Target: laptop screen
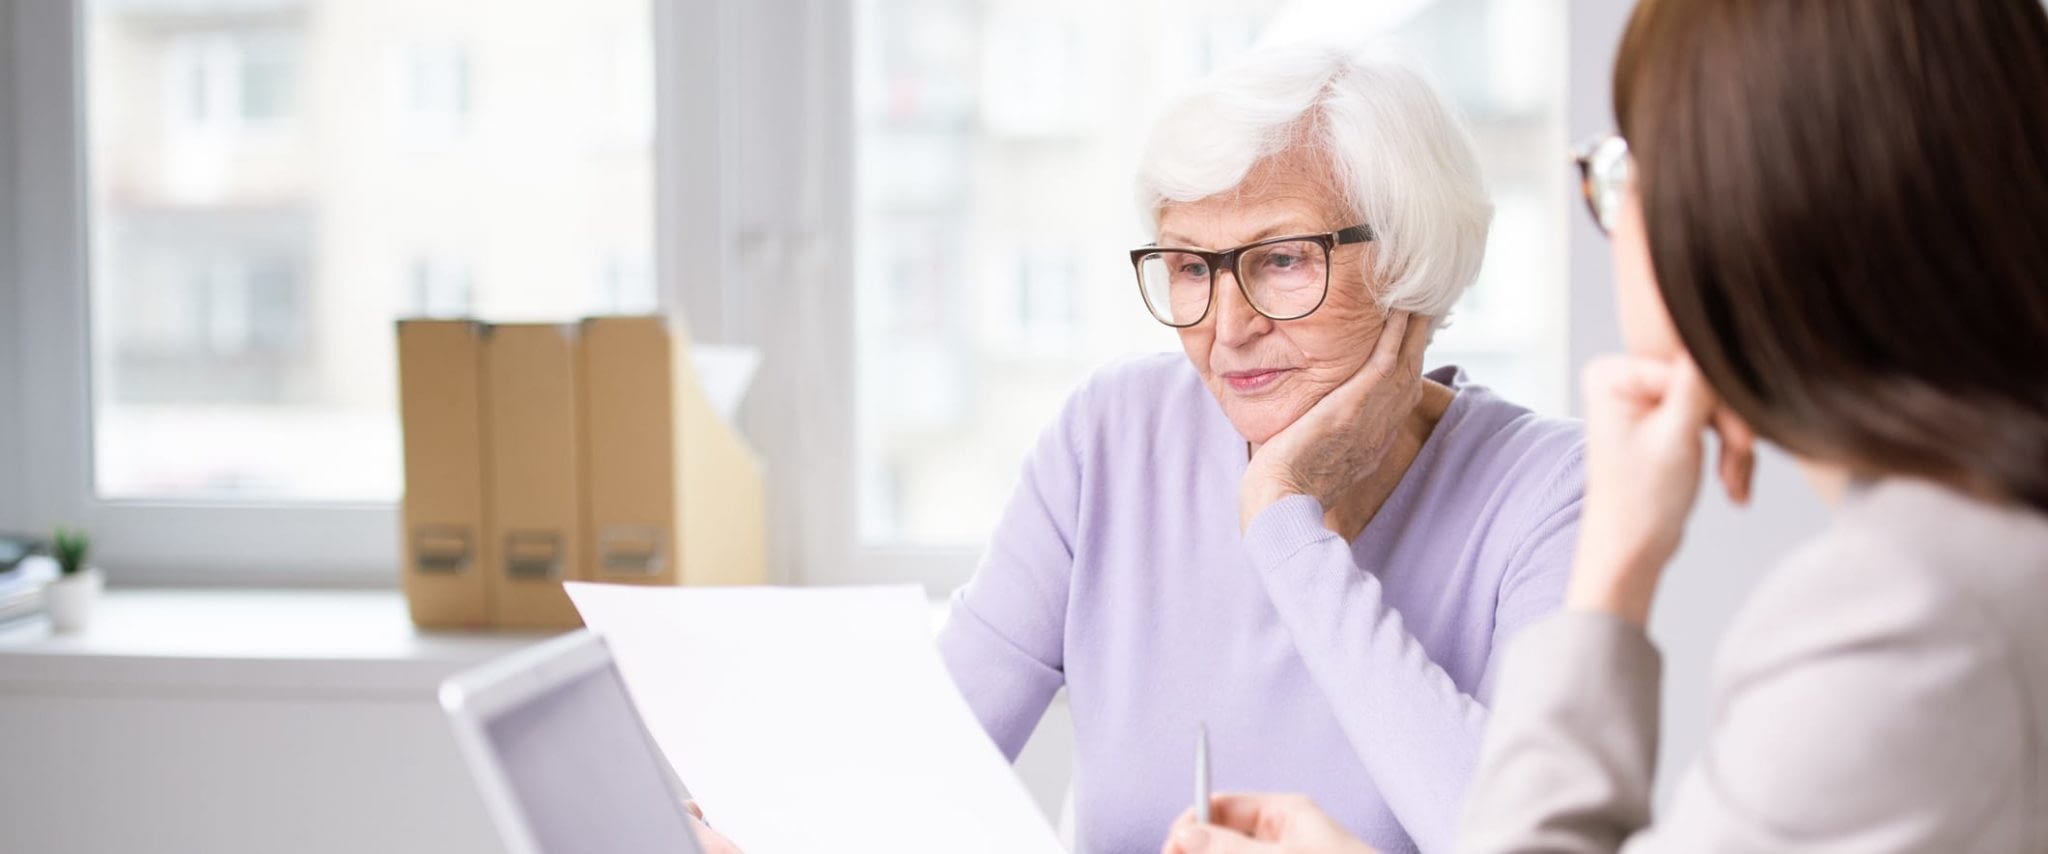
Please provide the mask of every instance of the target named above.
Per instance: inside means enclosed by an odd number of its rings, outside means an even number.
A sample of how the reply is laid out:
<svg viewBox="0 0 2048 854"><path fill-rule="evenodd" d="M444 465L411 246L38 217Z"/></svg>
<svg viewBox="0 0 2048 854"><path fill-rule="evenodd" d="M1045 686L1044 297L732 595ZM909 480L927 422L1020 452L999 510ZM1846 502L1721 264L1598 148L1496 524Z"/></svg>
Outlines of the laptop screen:
<svg viewBox="0 0 2048 854"><path fill-rule="evenodd" d="M662 756L649 739L614 664L607 665L503 712L487 722L484 729L543 854L611 854L615 852L695 852L699 850L678 790Z"/></svg>

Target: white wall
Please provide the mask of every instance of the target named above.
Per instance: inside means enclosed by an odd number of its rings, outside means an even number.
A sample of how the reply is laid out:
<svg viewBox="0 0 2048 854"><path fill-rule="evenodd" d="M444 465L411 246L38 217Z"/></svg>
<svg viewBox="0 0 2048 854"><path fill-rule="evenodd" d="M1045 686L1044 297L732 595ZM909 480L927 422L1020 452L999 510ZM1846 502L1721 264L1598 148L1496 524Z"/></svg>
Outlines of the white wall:
<svg viewBox="0 0 2048 854"><path fill-rule="evenodd" d="M19 479L14 475L20 471L21 433L18 370L23 361L19 340L10 327L12 319L18 317L16 239L13 205L6 201L15 198L15 135L13 101L21 79L14 66L14 50L0 48L0 531L10 531L21 522L22 506ZM0 3L0 46L12 46L14 3Z"/></svg>
<svg viewBox="0 0 2048 854"><path fill-rule="evenodd" d="M356 696L344 688L297 692L213 686L146 689L49 683L0 691L0 732L7 748L8 772L0 775L0 848L17 852L212 854L239 852L484 854L499 849L485 807L449 735L449 726L426 685L401 696Z"/></svg>
<svg viewBox="0 0 2048 854"><path fill-rule="evenodd" d="M1665 655L1659 793L1666 796L1702 743L1710 722L1711 670L1714 650L1728 622L1761 574L1798 539L1825 524L1824 511L1785 455L1767 450L1760 460L1752 507L1737 509L1712 484L1707 486L1681 552L1668 571L1652 617L1651 633ZM1609 89L1612 58L1633 0L1572 0L1568 125L1574 141L1613 129ZM1574 215L1571 227L1571 353L1574 375L1590 356L1620 349L1607 243L1586 215Z"/></svg>

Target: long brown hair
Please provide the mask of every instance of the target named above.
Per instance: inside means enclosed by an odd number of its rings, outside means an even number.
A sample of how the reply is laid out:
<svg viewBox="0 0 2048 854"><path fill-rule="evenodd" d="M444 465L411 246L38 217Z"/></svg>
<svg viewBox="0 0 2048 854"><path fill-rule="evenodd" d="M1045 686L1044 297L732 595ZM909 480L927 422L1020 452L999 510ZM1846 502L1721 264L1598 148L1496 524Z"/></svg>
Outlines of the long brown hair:
<svg viewBox="0 0 2048 854"><path fill-rule="evenodd" d="M1678 334L1719 397L1763 435L1795 451L1872 472L1934 478L1993 500L2018 501L2048 513L2048 17L2040 0L1643 0L1629 24L1616 63L1612 104L1632 152L1652 264Z"/></svg>

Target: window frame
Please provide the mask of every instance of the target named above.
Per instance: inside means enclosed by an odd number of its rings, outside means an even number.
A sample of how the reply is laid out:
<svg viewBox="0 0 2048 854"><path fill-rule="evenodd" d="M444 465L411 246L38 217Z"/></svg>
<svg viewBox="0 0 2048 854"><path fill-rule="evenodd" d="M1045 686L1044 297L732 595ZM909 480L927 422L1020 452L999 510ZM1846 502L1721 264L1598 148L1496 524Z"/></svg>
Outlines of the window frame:
<svg viewBox="0 0 2048 854"><path fill-rule="evenodd" d="M676 181L698 172L697 219L684 218L680 240L660 241L660 251L692 258L693 269L681 280L722 282L723 286L680 289L675 295L696 340L759 347L764 359L739 418L744 432L763 459L769 499L771 580L806 585L913 584L937 595L965 583L980 559L979 547L868 546L859 540L853 294L841 271L853 247L855 150L853 8L842 0L719 0L718 61L701 69L720 81L694 106L718 131L677 138L689 150L677 158Z"/></svg>
<svg viewBox="0 0 2048 854"><path fill-rule="evenodd" d="M24 477L27 447L22 437L23 426L21 377L25 372L27 352L18 335L21 315L19 292L20 270L11 264L0 264L0 385L0 522L12 523L24 517ZM22 197L18 187L15 106L23 77L16 44L16 19L18 3L0 4L0 81L9 81L14 85L0 85L0 199L14 200ZM0 259L19 259L15 204L0 202ZM9 318L16 319L13 326L6 325Z"/></svg>

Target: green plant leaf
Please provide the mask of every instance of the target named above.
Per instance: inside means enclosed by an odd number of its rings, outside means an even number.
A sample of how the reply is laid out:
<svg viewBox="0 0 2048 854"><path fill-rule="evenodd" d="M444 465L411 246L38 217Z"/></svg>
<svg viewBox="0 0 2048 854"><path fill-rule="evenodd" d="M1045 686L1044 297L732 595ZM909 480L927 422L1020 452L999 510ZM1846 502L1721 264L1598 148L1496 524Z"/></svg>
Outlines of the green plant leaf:
<svg viewBox="0 0 2048 854"><path fill-rule="evenodd" d="M60 527L55 530L52 539L52 555L58 563L62 574L68 576L76 573L85 567L90 547L89 537L82 530Z"/></svg>

